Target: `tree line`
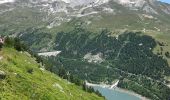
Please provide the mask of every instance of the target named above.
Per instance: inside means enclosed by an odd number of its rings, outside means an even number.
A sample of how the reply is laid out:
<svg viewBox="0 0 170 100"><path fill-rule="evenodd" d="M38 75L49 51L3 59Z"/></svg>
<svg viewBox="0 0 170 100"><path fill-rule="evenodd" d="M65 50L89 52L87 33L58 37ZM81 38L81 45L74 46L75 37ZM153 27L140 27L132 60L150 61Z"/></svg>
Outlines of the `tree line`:
<svg viewBox="0 0 170 100"><path fill-rule="evenodd" d="M40 63L45 66L48 65L47 62L45 62L43 58L37 55L37 53L35 53L29 49L29 47L22 42L21 41L19 38L15 37L16 38L7 36L4 40L5 40L3 44L1 42L0 45L0 49L4 47L14 48L15 50L20 51L24 51L29 53L29 55L30 53L32 57L36 58L36 62L39 63ZM81 86L83 90L90 93L94 93L99 96L102 97L103 97L100 93L99 91L95 91L92 87L89 87L85 86L84 81L83 81L79 78L78 77L71 74L67 71L66 70L64 67L61 67L58 72L58 74L57 72L58 76L69 81L69 82L73 83L78 86ZM27 72L31 74L32 74L33 70L34 69L28 69L28 71Z"/></svg>

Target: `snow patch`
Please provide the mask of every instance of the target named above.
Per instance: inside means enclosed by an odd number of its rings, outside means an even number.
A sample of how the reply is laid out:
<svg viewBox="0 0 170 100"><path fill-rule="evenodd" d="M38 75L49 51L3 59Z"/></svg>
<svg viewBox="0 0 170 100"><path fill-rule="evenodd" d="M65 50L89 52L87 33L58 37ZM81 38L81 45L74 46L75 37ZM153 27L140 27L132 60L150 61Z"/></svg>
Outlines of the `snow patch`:
<svg viewBox="0 0 170 100"><path fill-rule="evenodd" d="M143 7L143 5L147 2L144 0L113 0L115 1L122 5L124 5L130 7Z"/></svg>
<svg viewBox="0 0 170 100"><path fill-rule="evenodd" d="M91 5L96 6L109 2L109 0L60 0L70 5L71 7L80 6L85 5L83 6L91 4L93 4Z"/></svg>
<svg viewBox="0 0 170 100"><path fill-rule="evenodd" d="M8 3L12 3L16 1L14 0L0 0L0 4Z"/></svg>
<svg viewBox="0 0 170 100"><path fill-rule="evenodd" d="M72 1L70 0L60 0L66 3L70 3Z"/></svg>
<svg viewBox="0 0 170 100"><path fill-rule="evenodd" d="M123 4L134 3L129 0L120 0L118 1Z"/></svg>

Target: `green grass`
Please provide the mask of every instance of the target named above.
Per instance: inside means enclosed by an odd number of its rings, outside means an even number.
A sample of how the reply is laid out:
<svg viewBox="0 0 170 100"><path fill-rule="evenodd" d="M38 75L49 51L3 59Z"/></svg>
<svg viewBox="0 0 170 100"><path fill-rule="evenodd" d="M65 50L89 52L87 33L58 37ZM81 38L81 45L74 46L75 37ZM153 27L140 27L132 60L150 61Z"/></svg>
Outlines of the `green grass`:
<svg viewBox="0 0 170 100"><path fill-rule="evenodd" d="M163 49L163 53L162 51L163 56L167 61L170 66L170 58L168 58L165 56L165 52L169 51L170 53L170 34L166 33L168 34L164 33L152 32L154 31L150 32L146 33L146 34L151 36L155 38L157 41L162 42L167 44L167 46L162 46ZM160 51L160 47L162 47L158 45L157 46L154 50L155 51L153 51L156 55L157 51ZM170 81L170 76L168 76L166 77L164 78Z"/></svg>
<svg viewBox="0 0 170 100"><path fill-rule="evenodd" d="M158 41L162 43L162 42L167 44L165 45L167 46L162 46L163 50L163 51L162 54L163 52L163 56L166 60L167 59L169 66L170 64L170 59L165 56L165 52L169 51L170 53L170 34L161 32L150 31L152 32L147 32L146 34L151 36L157 40ZM154 50L155 55L157 52L158 51L160 51L160 47L158 44L157 46Z"/></svg>
<svg viewBox="0 0 170 100"><path fill-rule="evenodd" d="M46 14L47 13L41 13L36 10L38 9L30 8L18 8L16 9L5 13L0 16L0 22L2 26L1 25L0 30L1 34L5 34L4 35L8 34L19 33L25 31L26 29L34 27L34 28L38 28L45 27L46 22L43 22L42 20Z"/></svg>
<svg viewBox="0 0 170 100"><path fill-rule="evenodd" d="M101 100L104 98L101 98L95 95L96 94L91 94L83 91L82 88L70 83L47 71L40 70L40 64L36 63L34 58L31 58L30 55L25 52L19 52L11 48L3 48L0 52L0 56L3 56L3 58L0 62L0 70L5 72L7 76L6 75L6 79L0 80L0 100ZM29 69L33 69L33 73L32 74L27 72Z"/></svg>

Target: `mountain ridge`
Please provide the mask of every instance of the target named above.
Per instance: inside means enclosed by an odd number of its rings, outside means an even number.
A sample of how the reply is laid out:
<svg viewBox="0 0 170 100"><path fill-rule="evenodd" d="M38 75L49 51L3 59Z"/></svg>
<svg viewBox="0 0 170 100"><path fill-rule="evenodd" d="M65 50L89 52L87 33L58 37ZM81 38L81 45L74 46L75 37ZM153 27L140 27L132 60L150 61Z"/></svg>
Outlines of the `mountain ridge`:
<svg viewBox="0 0 170 100"><path fill-rule="evenodd" d="M29 1L21 0L16 0L10 3L4 3L0 5L1 11L0 9L0 14L3 15L0 19L7 19L8 17L12 17L10 19L2 21L3 22L0 28L1 31L6 29L4 22L8 23L8 21L9 20L10 21L9 23L14 22L12 19L18 20L17 21L18 25L15 26L22 25L26 29L34 23L37 24L37 28L43 27L49 29L51 29L56 28L61 26L65 23L69 23L75 19L79 19L85 23L85 26L88 26L90 24L94 25L96 20L100 22L102 19L106 19L108 18L102 15L106 15L111 18L117 16L121 16L119 17L123 19L113 19L113 23L116 20L122 21L120 20L126 19L122 16L130 16L134 17L134 21L136 21L140 24L145 28L145 23L139 23L140 20L142 20L151 22L155 20L155 23L152 23L149 27L154 26L163 31L167 32L168 27L167 27L170 23L167 18L170 18L170 5L154 0L126 0L126 2L121 0L107 0L103 1L99 0L77 0L80 2L78 2L74 0L65 1L61 0L28 0ZM12 16L6 16L9 12L13 12L17 14L21 14L23 17L19 18L15 18L15 14ZM110 26L114 27L112 24L111 25L107 25L99 27L96 27L99 29L105 27L110 27ZM163 24L162 23L166 24L167 30L166 28L162 28L159 24ZM38 21L30 23L29 22L29 20L32 20L32 17ZM31 25L24 25L23 22L25 20ZM124 27L124 24L120 24L119 27ZM18 12L16 10L22 9L22 11ZM151 30L155 30L154 27L151 28ZM31 14L27 16L24 15L27 15L27 13ZM107 24L107 21L102 22ZM35 15L34 12L38 12ZM74 26L77 23L73 23ZM21 32L25 30L19 30ZM25 10L25 9L29 9L30 10ZM130 26L128 21L127 25L128 24ZM17 29L12 26L14 29ZM92 26L94 29L95 27Z"/></svg>
<svg viewBox="0 0 170 100"><path fill-rule="evenodd" d="M165 100L169 99L170 90L169 86L170 80L170 39L170 4L169 4L154 0L103 0L105 1L97 0L15 0L15 2L4 3L0 4L0 33L5 36L8 35L14 37L18 37L31 48L34 53L53 51L62 51L56 56L41 58L46 65L46 69L57 74L61 67L65 69L68 72L80 78L93 83L98 83L103 82L106 84L110 84L115 80L120 80L118 86L135 92L152 99L157 100Z"/></svg>

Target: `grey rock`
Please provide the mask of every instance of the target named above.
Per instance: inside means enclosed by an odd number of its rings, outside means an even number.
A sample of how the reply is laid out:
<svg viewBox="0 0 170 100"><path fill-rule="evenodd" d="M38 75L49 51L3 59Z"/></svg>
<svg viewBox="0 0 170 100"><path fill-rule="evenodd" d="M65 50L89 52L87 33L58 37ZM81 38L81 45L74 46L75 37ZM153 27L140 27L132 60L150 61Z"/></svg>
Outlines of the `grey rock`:
<svg viewBox="0 0 170 100"><path fill-rule="evenodd" d="M5 72L0 70L0 80L3 79L7 78L6 77L6 73Z"/></svg>

